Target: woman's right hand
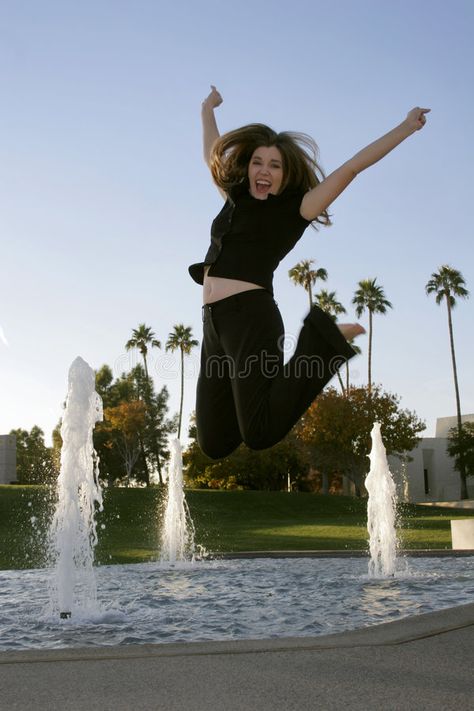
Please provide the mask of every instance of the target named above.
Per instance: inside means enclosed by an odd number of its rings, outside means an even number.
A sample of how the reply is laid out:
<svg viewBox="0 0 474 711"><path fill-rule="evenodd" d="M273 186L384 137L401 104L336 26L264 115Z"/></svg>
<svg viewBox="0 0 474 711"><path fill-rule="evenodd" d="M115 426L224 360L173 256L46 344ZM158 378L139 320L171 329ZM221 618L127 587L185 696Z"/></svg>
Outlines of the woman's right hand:
<svg viewBox="0 0 474 711"><path fill-rule="evenodd" d="M202 103L202 107L205 108L214 109L221 105L223 101L222 97L214 85L211 85L211 90L210 94L206 97Z"/></svg>

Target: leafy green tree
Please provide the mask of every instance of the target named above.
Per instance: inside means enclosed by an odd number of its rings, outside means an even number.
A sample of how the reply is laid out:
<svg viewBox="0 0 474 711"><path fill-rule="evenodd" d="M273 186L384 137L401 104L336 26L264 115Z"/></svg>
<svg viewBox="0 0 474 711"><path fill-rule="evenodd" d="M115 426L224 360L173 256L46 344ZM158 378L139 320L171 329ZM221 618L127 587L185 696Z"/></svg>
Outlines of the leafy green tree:
<svg viewBox="0 0 474 711"><path fill-rule="evenodd" d="M180 401L177 437L180 438L182 420L182 416L184 393L184 354L189 355L193 347L198 346L198 341L193 338L192 327L186 327L182 324L177 324L169 335L166 345L166 350L173 352L179 348L181 358L180 369L181 380Z"/></svg>
<svg viewBox="0 0 474 711"><path fill-rule="evenodd" d="M176 426L175 420L168 417L169 392L165 386L156 394L152 379L147 377L143 364L138 364L129 373L122 373L114 382L111 369L106 364L96 372L96 390L103 399L104 413L111 409L119 408L125 403L131 404L140 401L144 412L144 419L136 430L136 438L139 448L139 455L133 466L133 478L138 482L150 485L152 472L157 472L160 482L162 481L162 464L169 456L167 445L168 436ZM94 445L100 459L100 474L102 478L107 478L110 484L123 479L124 471L123 446L118 444L117 439L120 435L116 427L112 433L110 423L106 420L97 424L94 430Z"/></svg>
<svg viewBox="0 0 474 711"><path fill-rule="evenodd" d="M112 370L109 365L104 364L100 369L96 371L95 376L95 388L97 393L101 396L104 407L108 405L104 404L107 402L113 383L113 374Z"/></svg>
<svg viewBox="0 0 474 711"><path fill-rule="evenodd" d="M419 433L425 429L425 425L414 412L399 408L400 399L397 395L382 391L377 385L369 393L369 388L352 388L344 397L333 388L326 389L309 408L296 427L296 436L310 449L313 465L322 472L328 474L336 473L343 474L353 481L358 495L364 491L364 481L369 465L368 455L371 448L371 439L370 435L374 421L380 422L382 435L387 454L392 454L401 458L417 445Z"/></svg>
<svg viewBox="0 0 474 711"><path fill-rule="evenodd" d="M147 403L147 411L150 413L146 420L145 432L144 439L145 451L147 458L151 463L152 469L157 472L160 484L163 484L163 477L162 468L164 464L169 458L169 451L167 446L169 435L177 430L177 417L168 418L168 413L169 391L165 385L157 393L153 390Z"/></svg>
<svg viewBox="0 0 474 711"><path fill-rule="evenodd" d="M120 455L125 469L126 481L130 483L132 476L134 467L140 455L140 441L139 436L145 425L146 409L145 403L139 400L128 402L122 402L118 405L114 407L109 407L104 410L104 421L109 428L110 432L113 437L113 442L117 449Z"/></svg>
<svg viewBox="0 0 474 711"><path fill-rule="evenodd" d="M360 280L352 302L355 305L357 317L359 317L367 310L369 314L369 336L368 359L368 390L370 395L372 387L372 350L373 328L373 314L385 314L388 308L392 308L392 305L386 298L382 287L376 284L376 279Z"/></svg>
<svg viewBox="0 0 474 711"><path fill-rule="evenodd" d="M197 430L195 416L195 411L190 416L190 424L188 432L188 436L190 441L183 453L184 474L188 482L195 486L197 482L207 467L213 464L213 460L203 453L197 441Z"/></svg>
<svg viewBox="0 0 474 711"><path fill-rule="evenodd" d="M11 430L9 434L16 436L16 460L17 478L20 484L40 484L49 483L53 481L57 478L59 471L55 463L52 448L47 447L44 441L44 433L42 429L37 426L33 426L30 432L22 428Z"/></svg>
<svg viewBox="0 0 474 711"><path fill-rule="evenodd" d="M464 422L461 426L461 434L460 436L458 427L453 428L449 431L448 438L448 453L454 460L454 465L459 473L462 467L464 468L465 476L474 476L474 422Z"/></svg>
<svg viewBox="0 0 474 711"><path fill-rule="evenodd" d="M55 469L59 474L60 470L60 462L62 443L61 430L62 420L61 418L56 426L53 430L52 435L52 456L53 462Z"/></svg>
<svg viewBox="0 0 474 711"><path fill-rule="evenodd" d="M162 466L164 460L168 459L167 440L168 436L176 427L175 419L168 419L168 406L169 394L165 385L157 394L151 378L147 378L143 367L139 363L127 375L134 384L134 399L140 394L146 406L146 412L144 429L139 434L141 453L140 457L143 475L142 481L148 486L151 481L151 472L157 472L160 484L163 484Z"/></svg>
<svg viewBox="0 0 474 711"><path fill-rule="evenodd" d="M129 403L135 401L139 398L139 388L132 373L123 373L114 381L111 368L107 365L103 365L96 373L96 391L102 397L104 412L104 417L108 409L115 408L124 403ZM100 460L99 468L101 479L107 479L110 486L123 478L123 459L116 441L117 433L111 433L110 423L105 420L96 424L93 435L95 448ZM147 462L142 448L140 448L140 457L135 466L136 478L141 481L147 481ZM142 431L137 436L141 442ZM140 366L143 373L144 369Z"/></svg>
<svg viewBox="0 0 474 711"><path fill-rule="evenodd" d="M123 373L117 378L114 381L112 371L108 365L103 365L96 373L96 390L102 399L104 409L110 407L114 407L123 402L131 402L140 398L140 394L143 394L146 384L144 370L141 365L136 366L143 375L138 383L134 370L127 373Z"/></svg>
<svg viewBox="0 0 474 711"><path fill-rule="evenodd" d="M438 272L434 272L425 287L426 294L436 294L436 302L439 306L445 299L447 307L448 323L456 403L458 435L460 441L462 438L462 424L459 388L454 343L454 338L452 320L452 311L456 305L456 298L468 298L469 293L465 286L466 283L461 273L448 265L444 265L439 268ZM459 461L459 467L461 490L461 499L468 498L465 466L464 468L462 457Z"/></svg>
<svg viewBox="0 0 474 711"><path fill-rule="evenodd" d="M291 280L293 281L295 285L303 286L308 293L310 309L313 307L312 290L317 280L326 281L328 277L327 271L324 268L312 269L312 265L314 264L314 260L310 259L311 260L303 260L290 269L288 273Z"/></svg>

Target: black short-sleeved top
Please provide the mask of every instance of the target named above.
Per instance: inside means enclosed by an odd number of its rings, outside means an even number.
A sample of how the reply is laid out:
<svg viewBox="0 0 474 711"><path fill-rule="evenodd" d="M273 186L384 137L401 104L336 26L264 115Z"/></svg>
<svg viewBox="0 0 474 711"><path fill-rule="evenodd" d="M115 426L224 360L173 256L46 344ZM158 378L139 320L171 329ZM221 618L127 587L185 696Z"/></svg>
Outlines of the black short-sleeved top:
<svg viewBox="0 0 474 711"><path fill-rule="evenodd" d="M273 274L279 263L297 243L310 222L301 216L299 211L304 191L287 188L278 195L269 194L265 200L254 198L248 191L248 187L240 186L232 190L222 209L212 223L211 232L211 244L203 262L192 264L189 268L190 276L199 284L203 284L205 267L210 264L209 275L251 282L266 289L273 295Z"/></svg>

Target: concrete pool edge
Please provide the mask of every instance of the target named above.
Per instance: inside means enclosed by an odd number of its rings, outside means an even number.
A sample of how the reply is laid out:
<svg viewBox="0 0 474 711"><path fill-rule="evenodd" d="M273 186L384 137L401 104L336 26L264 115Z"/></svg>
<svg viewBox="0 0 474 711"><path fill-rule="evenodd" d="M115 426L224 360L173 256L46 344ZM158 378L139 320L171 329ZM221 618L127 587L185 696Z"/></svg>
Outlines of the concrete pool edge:
<svg viewBox="0 0 474 711"><path fill-rule="evenodd" d="M0 651L0 666L12 664L26 664L134 659L149 659L154 658L252 654L338 649L362 647L396 646L474 627L474 603L431 612L409 616L401 619L338 633L313 637L291 637L237 640L185 642L177 642L154 644L71 648L22 650L23 651Z"/></svg>

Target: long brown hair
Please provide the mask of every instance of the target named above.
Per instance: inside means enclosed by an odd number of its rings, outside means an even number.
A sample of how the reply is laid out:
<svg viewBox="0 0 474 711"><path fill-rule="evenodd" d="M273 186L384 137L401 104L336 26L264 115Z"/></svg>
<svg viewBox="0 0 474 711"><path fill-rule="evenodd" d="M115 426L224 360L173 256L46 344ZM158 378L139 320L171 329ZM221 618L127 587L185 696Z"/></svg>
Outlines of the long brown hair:
<svg viewBox="0 0 474 711"><path fill-rule="evenodd" d="M256 123L247 125L224 134L215 141L211 154L210 167L214 181L225 192L229 192L233 187L248 183L248 166L252 155L257 148L275 146L280 150L283 162L283 178L280 192L288 187L306 192L318 185L325 176L318 162L318 147L311 137L303 133L285 131L278 133L264 124ZM331 225L329 213L325 210L313 221L325 225Z"/></svg>

